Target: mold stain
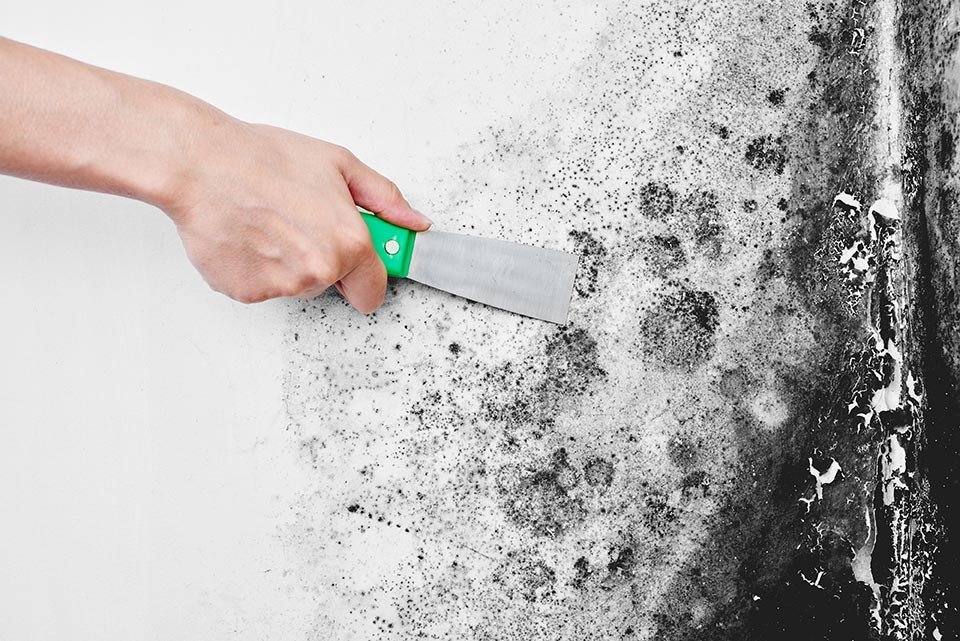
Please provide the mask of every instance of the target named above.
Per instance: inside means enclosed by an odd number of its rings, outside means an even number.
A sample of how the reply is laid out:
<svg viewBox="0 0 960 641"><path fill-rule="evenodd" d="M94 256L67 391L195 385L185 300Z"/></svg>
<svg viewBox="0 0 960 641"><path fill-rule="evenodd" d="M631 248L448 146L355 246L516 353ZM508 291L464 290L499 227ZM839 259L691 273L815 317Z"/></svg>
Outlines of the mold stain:
<svg viewBox="0 0 960 641"><path fill-rule="evenodd" d="M871 120L869 46L855 34L868 17L861 5L810 3L809 8L737 2L723 8L685 2L638 7L618 3L593 53L549 99L516 122L496 123L462 151L432 209L451 213L448 227L574 250L583 256L571 324L561 329L530 323L403 284L391 284L391 303L371 318L358 320L316 304L296 313L295 371L287 385L298 442L323 435L309 463L324 482L297 507L300 547L317 546L305 581L324 595L325 612L345 613L329 628L348 630L346 638L601 639L702 639L787 638L790 631L809 629L811 638L866 638L875 594L851 563L851 543L866 541L866 520L854 488L887 470L879 494L902 498L903 449L910 466L909 442L899 432L866 466L853 454L870 439L840 438L852 424L846 408L861 381L853 369L879 362L884 390L895 380L888 342L863 344L862 296L874 283L845 277L841 252L858 236L877 261L882 256L859 215L832 207L832 198L844 189L869 201L872 168L862 166L863 141L842 137L849 123ZM372 548L390 548L390 561L374 578L355 578ZM875 526L875 550L891 547L892 532ZM348 547L347 560L327 573L323 559ZM810 36L778 37L802 23L811 25ZM876 582L890 577L874 551ZM517 217L518 208L535 210L537 218ZM765 93L773 77L782 96ZM744 36L759 44L743 51Z"/></svg>

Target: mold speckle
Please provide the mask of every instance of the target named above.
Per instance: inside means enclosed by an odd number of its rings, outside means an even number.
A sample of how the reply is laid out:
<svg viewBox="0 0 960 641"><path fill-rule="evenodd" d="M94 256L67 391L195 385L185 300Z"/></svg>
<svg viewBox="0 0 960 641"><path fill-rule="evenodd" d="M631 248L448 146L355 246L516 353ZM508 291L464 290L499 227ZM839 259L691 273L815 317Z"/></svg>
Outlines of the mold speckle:
<svg viewBox="0 0 960 641"><path fill-rule="evenodd" d="M640 214L653 219L663 219L668 218L673 214L676 198L674 193L666 183L656 182L649 182L639 189L638 199Z"/></svg>
<svg viewBox="0 0 960 641"><path fill-rule="evenodd" d="M583 499L573 493L580 481L579 473L569 464L566 450L561 448L555 452L545 464L525 469L515 466L501 474L499 487L502 493L505 512L518 525L528 529L538 536L559 537L582 520L586 514Z"/></svg>
<svg viewBox="0 0 960 641"><path fill-rule="evenodd" d="M528 602L542 601L552 597L556 580L556 571L531 552L522 551L508 553L507 557L493 575L493 582L501 586L504 594L509 599L520 598Z"/></svg>
<svg viewBox="0 0 960 641"><path fill-rule="evenodd" d="M588 485L595 487L599 486L605 488L611 486L614 476L614 466L612 462L604 458L598 457L594 457L587 462L584 468L584 477Z"/></svg>
<svg viewBox="0 0 960 641"><path fill-rule="evenodd" d="M678 291L664 296L658 305L644 316L641 321L642 347L646 357L672 367L690 370L706 362L712 355L716 339L715 335L719 322L719 311L715 296L709 292L680 287Z"/></svg>
<svg viewBox="0 0 960 641"><path fill-rule="evenodd" d="M694 239L699 246L704 246L709 255L716 256L721 248L722 235L723 229L719 207L719 199L713 191L701 190L687 195L682 201L680 209L685 220L690 221Z"/></svg>
<svg viewBox="0 0 960 641"><path fill-rule="evenodd" d="M784 103L786 91L785 89L774 89L769 92L767 96L767 100L772 104L776 106L780 106Z"/></svg>
<svg viewBox="0 0 960 641"><path fill-rule="evenodd" d="M748 145L745 154L746 161L757 169L762 170L773 169L778 175L783 173L787 160L787 153L786 142L782 136L775 137L767 135L753 139Z"/></svg>
<svg viewBox="0 0 960 641"><path fill-rule="evenodd" d="M654 235L644 243L644 258L654 271L663 272L675 270L683 266L686 262L686 257L680 240L674 235Z"/></svg>
<svg viewBox="0 0 960 641"><path fill-rule="evenodd" d="M606 259L608 252L605 246L600 243L590 232L570 231L570 237L575 241L575 251L580 257L578 276L575 282L575 291L584 298L596 293L601 267Z"/></svg>

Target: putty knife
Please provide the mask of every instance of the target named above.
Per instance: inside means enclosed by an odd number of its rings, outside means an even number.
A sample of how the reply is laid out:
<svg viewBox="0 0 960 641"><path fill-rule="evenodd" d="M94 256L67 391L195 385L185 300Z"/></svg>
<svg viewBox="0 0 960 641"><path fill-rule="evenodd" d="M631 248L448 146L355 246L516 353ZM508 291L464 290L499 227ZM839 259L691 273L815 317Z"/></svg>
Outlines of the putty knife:
<svg viewBox="0 0 960 641"><path fill-rule="evenodd" d="M569 253L498 240L438 231L415 232L392 224L366 212L360 212L370 231L374 247L385 265L389 276L407 278L468 299L519 314L559 324L566 323L579 257Z"/></svg>

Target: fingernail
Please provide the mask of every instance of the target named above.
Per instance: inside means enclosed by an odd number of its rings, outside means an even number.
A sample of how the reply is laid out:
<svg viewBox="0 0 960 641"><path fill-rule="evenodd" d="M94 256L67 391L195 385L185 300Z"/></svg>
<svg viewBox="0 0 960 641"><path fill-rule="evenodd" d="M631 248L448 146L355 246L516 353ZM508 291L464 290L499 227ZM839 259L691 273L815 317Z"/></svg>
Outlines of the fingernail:
<svg viewBox="0 0 960 641"><path fill-rule="evenodd" d="M413 208L412 208L414 212L426 220L428 224L433 225L433 221L427 216L417 209Z"/></svg>

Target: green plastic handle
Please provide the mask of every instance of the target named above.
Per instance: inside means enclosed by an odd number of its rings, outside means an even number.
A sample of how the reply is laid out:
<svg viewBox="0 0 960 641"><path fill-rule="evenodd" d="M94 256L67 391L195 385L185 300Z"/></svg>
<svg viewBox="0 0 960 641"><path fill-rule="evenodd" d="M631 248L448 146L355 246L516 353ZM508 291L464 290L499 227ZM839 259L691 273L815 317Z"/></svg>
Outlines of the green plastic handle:
<svg viewBox="0 0 960 641"><path fill-rule="evenodd" d="M416 237L416 232L400 227L381 219L361 209L360 213L370 232L371 239L375 250L384 263L388 275L404 279L408 274Z"/></svg>

